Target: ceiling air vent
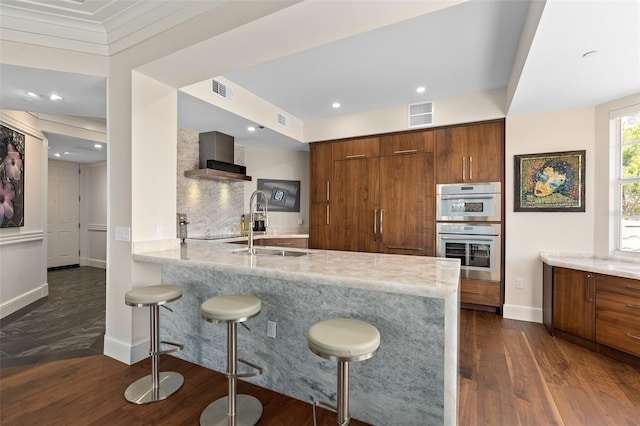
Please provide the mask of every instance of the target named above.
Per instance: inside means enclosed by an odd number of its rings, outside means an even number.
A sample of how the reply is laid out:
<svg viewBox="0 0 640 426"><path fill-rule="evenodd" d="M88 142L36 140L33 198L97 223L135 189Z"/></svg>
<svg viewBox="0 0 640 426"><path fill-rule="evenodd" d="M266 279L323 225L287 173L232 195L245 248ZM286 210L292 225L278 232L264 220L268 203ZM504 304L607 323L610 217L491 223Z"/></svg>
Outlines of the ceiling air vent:
<svg viewBox="0 0 640 426"><path fill-rule="evenodd" d="M426 126L433 124L433 102L427 102L412 104L408 104L408 127L410 128Z"/></svg>
<svg viewBox="0 0 640 426"><path fill-rule="evenodd" d="M234 97L234 93L231 87L220 82L214 79L212 79L211 89L213 93L218 95L230 101L232 101Z"/></svg>
<svg viewBox="0 0 640 426"><path fill-rule="evenodd" d="M277 113L277 123L282 126L288 128L289 128L289 118L283 114L281 113Z"/></svg>

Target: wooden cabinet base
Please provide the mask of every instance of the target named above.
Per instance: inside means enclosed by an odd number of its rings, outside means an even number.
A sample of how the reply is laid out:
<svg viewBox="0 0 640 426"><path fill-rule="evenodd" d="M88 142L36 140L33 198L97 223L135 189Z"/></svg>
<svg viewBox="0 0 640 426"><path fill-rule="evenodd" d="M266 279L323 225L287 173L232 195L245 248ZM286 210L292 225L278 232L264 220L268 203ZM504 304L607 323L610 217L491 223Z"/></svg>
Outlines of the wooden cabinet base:
<svg viewBox="0 0 640 426"><path fill-rule="evenodd" d="M588 349L608 357L640 369L640 358L599 343L576 336L558 329L554 329L552 334L557 338L561 338L561 339Z"/></svg>
<svg viewBox="0 0 640 426"><path fill-rule="evenodd" d="M500 282L492 281L475 280L467 279L461 279L461 303L490 306L495 308L500 306L501 293Z"/></svg>

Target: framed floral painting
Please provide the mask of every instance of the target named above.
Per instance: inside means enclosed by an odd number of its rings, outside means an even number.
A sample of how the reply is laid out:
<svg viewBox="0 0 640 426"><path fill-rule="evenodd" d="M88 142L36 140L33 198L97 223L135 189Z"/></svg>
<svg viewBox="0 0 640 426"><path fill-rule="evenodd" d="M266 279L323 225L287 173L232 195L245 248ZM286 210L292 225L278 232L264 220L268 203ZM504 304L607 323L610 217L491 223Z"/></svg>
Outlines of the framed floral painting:
<svg viewBox="0 0 640 426"><path fill-rule="evenodd" d="M0 157L3 161L0 165L0 228L19 227L24 226L24 171L25 149L25 135L18 132L3 125L0 125Z"/></svg>
<svg viewBox="0 0 640 426"><path fill-rule="evenodd" d="M519 212L534 211L557 212L585 212L585 150L577 151L520 155L515 155L515 202L514 211Z"/></svg>

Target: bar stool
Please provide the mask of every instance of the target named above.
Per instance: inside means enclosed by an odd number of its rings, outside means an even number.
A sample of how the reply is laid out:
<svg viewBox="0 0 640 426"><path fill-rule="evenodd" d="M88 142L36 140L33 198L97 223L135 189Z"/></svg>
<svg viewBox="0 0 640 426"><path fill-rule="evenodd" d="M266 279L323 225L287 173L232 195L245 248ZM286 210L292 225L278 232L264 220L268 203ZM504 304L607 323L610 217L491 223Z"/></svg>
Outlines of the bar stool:
<svg viewBox="0 0 640 426"><path fill-rule="evenodd" d="M228 379L228 396L222 397L209 404L200 416L200 425L241 426L254 426L262 415L263 407L259 400L252 396L243 394L237 395L237 378L251 377L262 374L262 368L237 357L237 325L259 314L261 310L261 300L251 295L239 295L223 295L206 300L200 307L202 318L211 323L227 323L227 368L226 375ZM238 361L254 369L255 370L247 373L238 373L237 368Z"/></svg>
<svg viewBox="0 0 640 426"><path fill-rule="evenodd" d="M125 303L130 306L137 307L150 307L150 347L149 352L152 364L152 373L135 381L126 390L124 396L127 401L137 404L145 404L163 400L181 388L184 382L183 376L176 372L159 372L159 355L180 351L184 345L159 340L159 307L162 306L171 311L165 304L179 299L182 294L181 288L174 285L155 285L143 287L133 288L125 294ZM173 349L159 351L159 343L173 346Z"/></svg>
<svg viewBox="0 0 640 426"><path fill-rule="evenodd" d="M327 408L337 413L338 425L345 426L350 423L349 410L349 362L366 360L374 356L380 347L380 334L377 328L364 321L346 318L335 318L315 323L308 331L308 346L313 353L329 360L338 362L337 385L337 406L325 401L314 401L313 406L314 426L316 425L316 406Z"/></svg>

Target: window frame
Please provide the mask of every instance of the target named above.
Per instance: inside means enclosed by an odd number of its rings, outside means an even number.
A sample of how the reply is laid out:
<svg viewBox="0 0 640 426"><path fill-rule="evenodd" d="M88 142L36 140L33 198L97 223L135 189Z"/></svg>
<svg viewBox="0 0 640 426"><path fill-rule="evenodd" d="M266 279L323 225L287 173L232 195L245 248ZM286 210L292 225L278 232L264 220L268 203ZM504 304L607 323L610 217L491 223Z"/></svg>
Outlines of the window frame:
<svg viewBox="0 0 640 426"><path fill-rule="evenodd" d="M640 104L636 104L610 113L610 117L611 151L614 156L611 179L612 194L611 201L611 210L614 214L614 218L611 231L611 242L614 255L624 257L631 257L640 259L640 252L629 251L621 249L622 215L622 189L624 184L633 183L640 183L640 177L628 178L622 177L622 167L623 147L631 145L622 141L622 118L627 116L640 114ZM635 144L640 145L640 141L635 141L631 144Z"/></svg>

